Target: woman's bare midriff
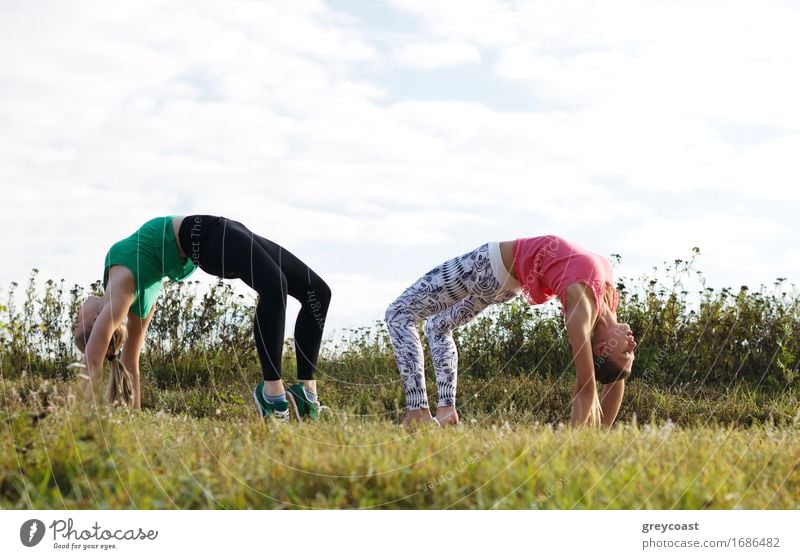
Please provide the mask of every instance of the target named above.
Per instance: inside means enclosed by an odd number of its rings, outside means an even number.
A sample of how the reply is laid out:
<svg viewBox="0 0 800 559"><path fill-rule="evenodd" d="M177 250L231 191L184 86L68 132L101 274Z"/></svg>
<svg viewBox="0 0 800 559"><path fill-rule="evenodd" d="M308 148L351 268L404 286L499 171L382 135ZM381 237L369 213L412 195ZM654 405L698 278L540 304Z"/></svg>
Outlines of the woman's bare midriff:
<svg viewBox="0 0 800 559"><path fill-rule="evenodd" d="M513 250L514 241L504 241L499 243L500 250L503 262L507 270L513 278L518 279L515 269Z"/></svg>
<svg viewBox="0 0 800 559"><path fill-rule="evenodd" d="M185 216L175 216L172 221L174 236L177 247L178 247L181 258L186 258L186 255L180 243L179 234L180 226Z"/></svg>

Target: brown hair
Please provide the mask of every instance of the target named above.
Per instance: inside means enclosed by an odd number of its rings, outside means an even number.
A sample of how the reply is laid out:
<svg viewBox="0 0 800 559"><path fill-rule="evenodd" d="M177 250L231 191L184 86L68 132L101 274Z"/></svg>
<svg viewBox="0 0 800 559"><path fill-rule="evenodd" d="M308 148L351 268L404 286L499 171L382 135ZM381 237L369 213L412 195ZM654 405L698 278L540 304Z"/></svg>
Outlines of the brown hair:
<svg viewBox="0 0 800 559"><path fill-rule="evenodd" d="M594 355L595 380L603 384L610 384L617 381L627 379L631 373L631 369L625 369L614 362L605 350L599 355ZM590 343L594 345L597 321L594 322L590 338ZM607 288L605 296L611 296Z"/></svg>
<svg viewBox="0 0 800 559"><path fill-rule="evenodd" d="M121 405L130 406L133 402L133 387L132 376L119 359L122 347L128 336L126 324L120 324L113 333L106 354L106 359L110 365L111 373L106 391L107 401L113 405ZM85 353L85 348L91 335L92 328L90 327L74 335L73 341L81 353Z"/></svg>
<svg viewBox="0 0 800 559"><path fill-rule="evenodd" d="M603 355L595 356L594 362L595 376L597 381L603 384L608 384L626 379L630 376L631 370L621 367L615 363L607 356Z"/></svg>

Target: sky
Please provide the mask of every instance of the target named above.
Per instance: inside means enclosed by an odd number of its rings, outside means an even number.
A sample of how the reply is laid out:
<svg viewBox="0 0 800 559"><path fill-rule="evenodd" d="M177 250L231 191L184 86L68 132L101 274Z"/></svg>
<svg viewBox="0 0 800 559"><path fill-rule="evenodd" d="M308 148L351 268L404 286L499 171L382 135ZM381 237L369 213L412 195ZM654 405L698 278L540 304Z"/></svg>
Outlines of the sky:
<svg viewBox="0 0 800 559"><path fill-rule="evenodd" d="M38 268L42 277L86 285L102 276L103 257L110 246L156 215L206 213L230 216L290 250L316 270L334 290L328 330L366 325L382 317L386 306L419 276L438 263L490 241L555 233L602 255L621 254L616 274L635 278L666 261L688 257L695 245L703 251L698 263L712 287L770 284L779 276L800 284L800 157L800 3L787 1L664 1L360 0L61 2L0 2L0 187L3 192L0 290Z"/></svg>

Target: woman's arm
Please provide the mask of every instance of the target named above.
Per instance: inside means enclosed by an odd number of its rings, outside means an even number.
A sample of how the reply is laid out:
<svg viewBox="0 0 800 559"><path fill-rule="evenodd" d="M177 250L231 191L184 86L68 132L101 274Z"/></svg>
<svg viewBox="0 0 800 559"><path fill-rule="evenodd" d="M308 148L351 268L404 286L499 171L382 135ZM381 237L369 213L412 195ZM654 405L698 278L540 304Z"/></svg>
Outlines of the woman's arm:
<svg viewBox="0 0 800 559"><path fill-rule="evenodd" d="M102 378L102 372L109 345L115 329L123 322L134 297L132 293L113 293L109 293L108 299L93 325L90 337L86 344L85 353L87 372L91 382Z"/></svg>
<svg viewBox="0 0 800 559"><path fill-rule="evenodd" d="M573 359L576 369L576 384L573 390L571 425L576 427L584 426L591 416L596 399L596 388L593 353L591 343L591 331L593 310L588 298L583 293L582 286L577 285L568 287L567 294L567 304L566 327L572 350Z"/></svg>
<svg viewBox="0 0 800 559"><path fill-rule="evenodd" d="M134 392L134 400L133 405L135 409L141 409L140 359L141 351L144 345L146 333L154 314L156 307L154 303L147 317L143 319L132 313L128 313L128 338L122 349L121 361L126 368L131 374Z"/></svg>
<svg viewBox="0 0 800 559"><path fill-rule="evenodd" d="M625 387L625 381L624 379L604 386L601 398L601 406L603 414L602 421L602 425L610 428L613 424L620 408L624 393Z"/></svg>
<svg viewBox="0 0 800 559"><path fill-rule="evenodd" d="M102 382L103 376L103 367L110 342L116 328L125 319L125 315L113 312L123 307L109 300L95 320L89 340L86 344L86 351L84 355L86 359L86 372L89 377L89 383L92 390L95 383Z"/></svg>

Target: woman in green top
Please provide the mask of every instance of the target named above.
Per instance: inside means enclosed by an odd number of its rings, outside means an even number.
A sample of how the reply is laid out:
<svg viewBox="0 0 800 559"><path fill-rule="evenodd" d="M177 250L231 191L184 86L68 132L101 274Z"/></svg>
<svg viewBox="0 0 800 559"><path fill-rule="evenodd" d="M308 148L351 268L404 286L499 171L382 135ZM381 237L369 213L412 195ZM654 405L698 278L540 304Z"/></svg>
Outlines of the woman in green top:
<svg viewBox="0 0 800 559"><path fill-rule="evenodd" d="M89 378L96 378L102 368L104 358L120 363L131 375L134 407L140 408L139 357L164 277L180 282L190 276L197 267L221 278L239 278L259 293L253 332L265 379L252 391L258 411L263 417L270 416L283 420L288 419L290 407L298 419L305 417L316 419L320 408L316 395L316 383L313 377L330 299L330 290L323 280L306 265L280 246L251 232L241 223L218 216L196 215L159 217L146 222L136 233L112 246L105 258L104 277L105 294L101 297L89 297L80 310L75 329L75 344L84 352ZM301 304L295 328L295 339L299 383L285 390L280 371L287 295L297 298ZM127 338L118 354L116 350L120 337Z"/></svg>

